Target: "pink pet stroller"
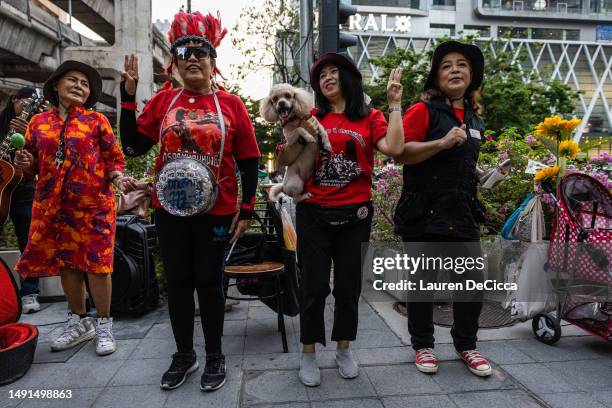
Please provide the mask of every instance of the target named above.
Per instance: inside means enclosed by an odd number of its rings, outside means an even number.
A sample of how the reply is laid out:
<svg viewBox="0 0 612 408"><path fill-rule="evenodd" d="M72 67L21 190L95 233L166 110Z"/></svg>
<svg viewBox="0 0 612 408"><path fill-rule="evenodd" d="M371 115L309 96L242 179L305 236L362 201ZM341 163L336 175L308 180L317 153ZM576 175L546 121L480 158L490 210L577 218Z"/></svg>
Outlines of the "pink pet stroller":
<svg viewBox="0 0 612 408"><path fill-rule="evenodd" d="M540 313L533 318L532 325L534 333L539 340L547 344L554 344L561 336L560 319L565 320L603 339L612 340L612 194L597 180L587 175L579 173L571 173L563 178L558 187L555 213L548 252L548 271L559 298L556 317L550 314Z"/></svg>

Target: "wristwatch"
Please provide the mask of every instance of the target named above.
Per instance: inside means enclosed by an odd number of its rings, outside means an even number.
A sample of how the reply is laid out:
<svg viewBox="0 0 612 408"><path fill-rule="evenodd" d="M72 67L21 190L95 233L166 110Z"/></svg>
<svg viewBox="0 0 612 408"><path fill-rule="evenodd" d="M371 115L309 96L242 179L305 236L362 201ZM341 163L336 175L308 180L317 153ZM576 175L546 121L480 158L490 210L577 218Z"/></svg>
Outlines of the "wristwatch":
<svg viewBox="0 0 612 408"><path fill-rule="evenodd" d="M389 106L388 109L388 113L395 112L393 111L401 112L402 110L401 106Z"/></svg>

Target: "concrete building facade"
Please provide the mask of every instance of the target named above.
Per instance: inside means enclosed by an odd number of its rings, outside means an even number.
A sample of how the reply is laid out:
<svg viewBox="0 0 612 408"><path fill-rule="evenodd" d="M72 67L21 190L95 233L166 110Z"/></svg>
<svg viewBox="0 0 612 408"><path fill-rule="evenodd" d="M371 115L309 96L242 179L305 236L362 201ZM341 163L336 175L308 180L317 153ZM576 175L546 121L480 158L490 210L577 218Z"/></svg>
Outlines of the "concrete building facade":
<svg viewBox="0 0 612 408"><path fill-rule="evenodd" d="M65 60L74 59L87 63L97 68L103 78L103 93L97 107L114 121L119 101L119 86L124 54L138 54L140 75L137 99L140 104L151 98L158 84L166 80L163 71L170 59L170 48L164 36L151 22L151 0L0 0L0 89L0 98L9 94L16 88L25 85L41 86L51 72ZM70 23L73 17L97 34L102 40L94 41L73 30Z"/></svg>
<svg viewBox="0 0 612 408"><path fill-rule="evenodd" d="M525 81L533 73L542 80L553 78L560 80L581 92L576 115L584 119L578 133L594 136L611 136L612 130L612 0L349 0L344 2L358 6L358 14L351 17L344 30L358 36L358 45L348 49L366 79L372 81L378 77L378 70L369 62L372 58L390 53L399 48L421 51L434 46L438 37L471 34L479 37L481 45L493 47L497 50L512 51L518 56L521 52L528 57L522 64ZM499 39L492 45L490 39Z"/></svg>

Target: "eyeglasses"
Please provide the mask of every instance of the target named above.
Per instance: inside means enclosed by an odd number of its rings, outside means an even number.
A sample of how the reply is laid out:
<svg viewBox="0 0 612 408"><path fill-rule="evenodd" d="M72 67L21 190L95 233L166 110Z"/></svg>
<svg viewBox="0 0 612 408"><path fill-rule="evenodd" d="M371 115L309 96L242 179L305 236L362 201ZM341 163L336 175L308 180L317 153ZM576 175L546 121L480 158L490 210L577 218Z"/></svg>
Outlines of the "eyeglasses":
<svg viewBox="0 0 612 408"><path fill-rule="evenodd" d="M181 46L176 48L174 54L176 57L178 59L186 61L193 55L199 60L206 58L210 56L210 48L201 46L197 47L193 47Z"/></svg>

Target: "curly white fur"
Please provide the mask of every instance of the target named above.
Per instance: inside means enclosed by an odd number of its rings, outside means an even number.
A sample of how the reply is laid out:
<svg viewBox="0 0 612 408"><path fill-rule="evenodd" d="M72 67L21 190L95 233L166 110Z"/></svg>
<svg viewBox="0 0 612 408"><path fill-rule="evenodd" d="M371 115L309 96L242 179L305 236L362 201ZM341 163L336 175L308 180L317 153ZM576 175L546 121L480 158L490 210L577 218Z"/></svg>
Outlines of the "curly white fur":
<svg viewBox="0 0 612 408"><path fill-rule="evenodd" d="M291 196L296 203L311 197L309 193L303 195L304 183L312 174L319 147L317 139L300 126L302 121L308 119L311 115L311 110L313 106L312 96L305 90L284 83L275 85L271 88L269 95L262 100L260 107L260 114L264 120L274 123L280 120L284 136L288 146L295 144L301 138L307 142L295 161L288 166L282 183L274 185L270 190L269 196L270 200L277 200L281 192ZM331 145L327 134L319 122L318 130L322 140L323 148L331 152Z"/></svg>

